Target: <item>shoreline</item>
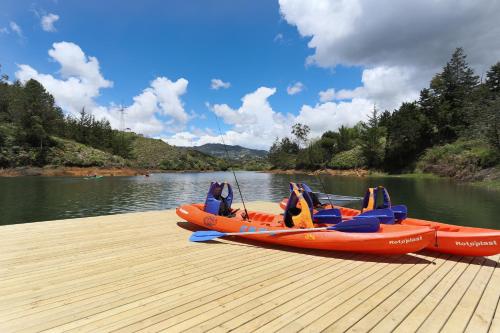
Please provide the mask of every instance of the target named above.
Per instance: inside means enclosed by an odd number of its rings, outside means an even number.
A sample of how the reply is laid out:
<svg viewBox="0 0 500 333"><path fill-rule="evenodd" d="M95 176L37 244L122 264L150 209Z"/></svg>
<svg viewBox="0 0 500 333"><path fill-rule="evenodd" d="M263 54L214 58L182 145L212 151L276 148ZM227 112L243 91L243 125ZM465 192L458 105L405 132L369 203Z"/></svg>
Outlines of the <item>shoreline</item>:
<svg viewBox="0 0 500 333"><path fill-rule="evenodd" d="M148 174L158 172L157 170L151 170L127 167L64 167L56 166L34 167L30 166L28 167L21 167L0 169L0 177L14 177L31 176L54 177L62 176L79 177L85 177L94 175L101 176L135 176Z"/></svg>
<svg viewBox="0 0 500 333"><path fill-rule="evenodd" d="M320 175L343 176L347 176L366 177L378 174L378 172L365 169L349 169L345 170L329 169L313 170L315 171L309 170L302 170L290 169L284 170L274 169L272 170L259 171L259 172L275 174L297 175L301 174L310 175L315 175L322 174Z"/></svg>
<svg viewBox="0 0 500 333"><path fill-rule="evenodd" d="M0 177L65 177L86 177L95 175L100 176L120 177L123 176L143 176L147 174L162 173L198 173L215 172L221 170L167 170L127 167L78 167L56 166L46 166L42 167L26 166L25 167L9 168L0 168Z"/></svg>

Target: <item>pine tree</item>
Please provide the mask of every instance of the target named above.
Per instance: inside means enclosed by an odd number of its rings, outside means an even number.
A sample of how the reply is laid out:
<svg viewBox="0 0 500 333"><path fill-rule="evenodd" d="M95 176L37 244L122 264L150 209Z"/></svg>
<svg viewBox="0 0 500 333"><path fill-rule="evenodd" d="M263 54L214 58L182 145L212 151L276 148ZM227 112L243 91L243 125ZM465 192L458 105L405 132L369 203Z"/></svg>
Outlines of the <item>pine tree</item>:
<svg viewBox="0 0 500 333"><path fill-rule="evenodd" d="M379 125L379 118L378 111L374 105L372 113L369 117L367 123L362 123L361 140L361 146L363 154L366 160L369 167L380 167L384 158L385 142L385 129Z"/></svg>
<svg viewBox="0 0 500 333"><path fill-rule="evenodd" d="M441 143L454 141L458 137L460 133L470 125L470 118L466 114L467 108L470 104L473 94L479 83L479 78L467 64L466 57L462 48L457 48L450 59L441 72L432 79L429 90L422 91L421 98L421 105L423 96L431 105L424 107L424 111L437 128L436 143Z"/></svg>

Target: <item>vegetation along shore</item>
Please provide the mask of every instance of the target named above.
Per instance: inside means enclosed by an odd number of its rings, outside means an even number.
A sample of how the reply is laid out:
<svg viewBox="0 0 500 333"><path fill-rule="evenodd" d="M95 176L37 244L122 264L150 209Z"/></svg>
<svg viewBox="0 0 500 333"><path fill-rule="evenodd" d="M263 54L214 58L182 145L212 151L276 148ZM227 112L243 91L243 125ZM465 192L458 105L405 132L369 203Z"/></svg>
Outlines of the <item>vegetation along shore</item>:
<svg viewBox="0 0 500 333"><path fill-rule="evenodd" d="M342 170L356 170L361 169L392 174L418 173L430 173L463 181L497 183L500 178L500 63L493 65L481 80L468 65L463 51L460 47L453 54L451 58L441 71L434 76L428 87L421 91L419 100L409 103L404 103L396 110L379 112L375 106L369 119L352 127L341 126L338 130L325 132L319 139L309 139L310 128L306 125L297 124L292 127L292 137L278 138L270 149L269 158L272 168L286 170L295 169L310 170L327 169Z"/></svg>
<svg viewBox="0 0 500 333"><path fill-rule="evenodd" d="M332 175L373 176L379 174L431 174L459 180L496 185L500 183L500 62L492 66L481 80L469 66L462 48L458 48L440 72L435 75L427 88L423 89L418 100L401 104L400 109L379 111L375 105L370 118L351 127L342 126L336 131L327 131L318 138L310 138L310 128L305 124L295 124L291 130L291 136L276 139L269 152L228 145L227 150L220 144L209 144L198 147L176 147L158 139L148 138L132 132L112 129L108 121L96 119L83 108L78 117L66 115L55 104L54 99L38 81L32 79L23 84L18 81L10 83L8 76L3 75L0 84L0 176L33 175L61 175L84 176L91 174L106 175L135 175L158 171L200 171L236 169L287 173L319 171Z"/></svg>

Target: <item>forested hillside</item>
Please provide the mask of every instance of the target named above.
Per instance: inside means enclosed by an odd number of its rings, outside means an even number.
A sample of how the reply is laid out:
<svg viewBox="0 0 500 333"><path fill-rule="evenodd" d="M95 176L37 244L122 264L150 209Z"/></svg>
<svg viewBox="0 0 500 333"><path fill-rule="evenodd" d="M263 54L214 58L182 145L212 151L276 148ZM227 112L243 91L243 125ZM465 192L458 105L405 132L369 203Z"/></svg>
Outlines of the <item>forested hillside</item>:
<svg viewBox="0 0 500 333"><path fill-rule="evenodd" d="M385 110L381 112L374 107L372 114L367 120L352 127L341 126L338 130L325 132L320 138L309 140L309 127L298 123L292 129L292 137L279 138L270 149L269 159L274 168L285 169L313 169L326 168L339 169L366 168L386 171L394 173L420 171L464 179L484 178L489 174L486 169L497 175L500 152L500 62L493 65L481 80L469 66L462 48L458 48L441 71L434 76L428 87L422 90L417 101L404 103L396 110Z"/></svg>
<svg viewBox="0 0 500 333"><path fill-rule="evenodd" d="M143 137L134 133L113 130L107 120L98 120L83 109L77 118L63 114L61 109L55 105L54 99L38 81L30 80L23 84L17 81L11 85L4 74L0 82L0 168L8 168L26 166L70 166L89 167L93 166L108 167L131 167L170 170L222 170L227 168L227 164L224 160L190 149L183 149L172 146L162 141Z"/></svg>

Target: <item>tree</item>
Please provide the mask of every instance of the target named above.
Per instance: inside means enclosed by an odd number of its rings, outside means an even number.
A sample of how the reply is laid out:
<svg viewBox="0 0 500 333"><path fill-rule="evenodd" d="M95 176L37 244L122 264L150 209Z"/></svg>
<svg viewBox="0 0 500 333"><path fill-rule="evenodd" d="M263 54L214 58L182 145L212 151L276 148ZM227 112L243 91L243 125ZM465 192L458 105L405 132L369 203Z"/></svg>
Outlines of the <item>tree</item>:
<svg viewBox="0 0 500 333"><path fill-rule="evenodd" d="M384 169L391 171L400 171L406 168L412 169L413 165L419 156L426 148L430 146L430 137L431 127L428 120L423 111L416 102L411 103L403 103L399 109L394 112L386 122L387 139L386 143L384 161Z"/></svg>
<svg viewBox="0 0 500 333"><path fill-rule="evenodd" d="M500 62L498 62L490 68L486 75L486 80L485 84L488 89L489 92L496 95L500 93Z"/></svg>
<svg viewBox="0 0 500 333"><path fill-rule="evenodd" d="M374 105L372 113L369 117L367 123L362 123L361 140L361 147L362 151L367 163L368 167L380 167L384 158L385 138L385 129L379 125L379 118L378 111Z"/></svg>
<svg viewBox="0 0 500 333"><path fill-rule="evenodd" d="M469 117L465 114L472 95L479 83L479 78L467 64L466 57L462 48L457 48L451 58L443 68L442 72L434 76L431 82L429 91L425 91L427 102L431 102L430 107L427 111L433 112L429 117L436 126L437 130L437 143L442 143L454 141L465 128L470 125Z"/></svg>
<svg viewBox="0 0 500 333"><path fill-rule="evenodd" d="M290 169L295 168L296 158L299 148L296 142L294 142L287 137L280 140L277 138L271 147L268 156L269 161L274 168L286 169Z"/></svg>
<svg viewBox="0 0 500 333"><path fill-rule="evenodd" d="M292 126L292 131L291 133L295 136L298 146L304 145L307 143L309 132L310 134L310 127L307 125L299 123L297 123Z"/></svg>

